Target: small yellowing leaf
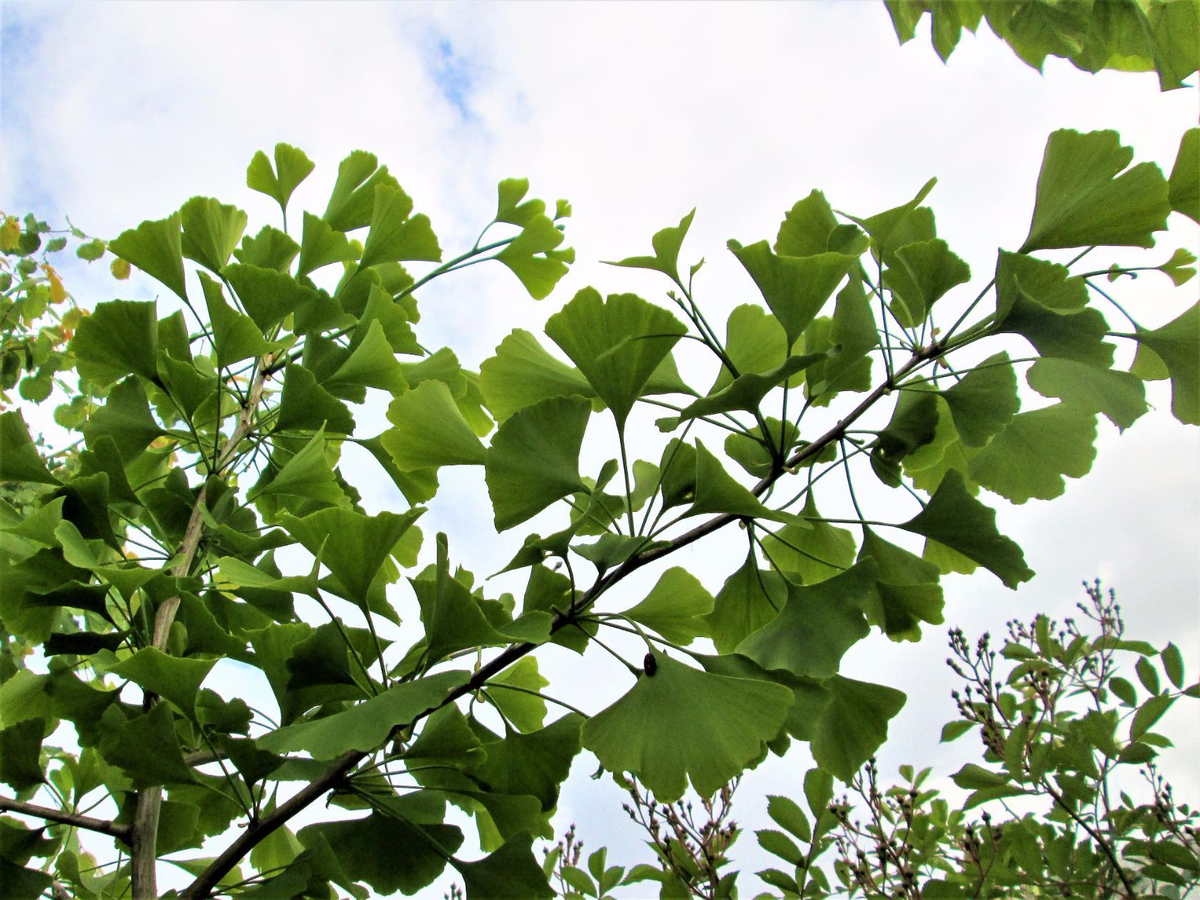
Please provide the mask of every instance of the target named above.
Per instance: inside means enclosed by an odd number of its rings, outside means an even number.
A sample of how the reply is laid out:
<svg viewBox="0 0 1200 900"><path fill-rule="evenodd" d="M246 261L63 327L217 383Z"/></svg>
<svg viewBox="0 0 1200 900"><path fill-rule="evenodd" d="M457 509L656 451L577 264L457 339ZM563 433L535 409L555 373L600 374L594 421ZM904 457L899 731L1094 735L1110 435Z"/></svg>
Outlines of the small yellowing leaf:
<svg viewBox="0 0 1200 900"><path fill-rule="evenodd" d="M10 216L6 216L0 228L0 251L7 251L17 247L21 233L20 223L16 217Z"/></svg>
<svg viewBox="0 0 1200 900"><path fill-rule="evenodd" d="M54 267L44 263L42 267L49 281L50 289L50 302L54 304L64 302L67 298L67 291Z"/></svg>
<svg viewBox="0 0 1200 900"><path fill-rule="evenodd" d="M131 266L129 262L120 258L115 258L110 266L112 274L117 280L125 280L129 278L131 273Z"/></svg>

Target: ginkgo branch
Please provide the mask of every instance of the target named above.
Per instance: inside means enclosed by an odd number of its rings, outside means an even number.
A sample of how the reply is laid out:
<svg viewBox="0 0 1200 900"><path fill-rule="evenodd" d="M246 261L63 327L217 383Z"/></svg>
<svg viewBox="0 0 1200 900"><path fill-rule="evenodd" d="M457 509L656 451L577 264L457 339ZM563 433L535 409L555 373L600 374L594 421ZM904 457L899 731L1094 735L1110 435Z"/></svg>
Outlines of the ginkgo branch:
<svg viewBox="0 0 1200 900"><path fill-rule="evenodd" d="M130 840L131 826L67 811L42 806L15 799L0 796L0 809L57 823L69 825L107 835L125 841Z"/></svg>

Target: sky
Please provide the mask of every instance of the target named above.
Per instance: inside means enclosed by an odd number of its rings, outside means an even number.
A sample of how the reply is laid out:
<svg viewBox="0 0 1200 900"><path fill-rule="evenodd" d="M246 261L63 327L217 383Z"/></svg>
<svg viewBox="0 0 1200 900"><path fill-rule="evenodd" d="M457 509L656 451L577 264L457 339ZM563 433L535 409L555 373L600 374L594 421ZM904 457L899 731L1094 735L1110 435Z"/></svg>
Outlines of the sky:
<svg viewBox="0 0 1200 900"><path fill-rule="evenodd" d="M421 293L423 343L451 347L474 369L514 326L534 329L584 285L664 300L662 277L599 263L649 251L651 234L698 208L682 259L708 261L697 279L697 298L715 321L758 296L724 243L773 237L784 211L816 187L839 209L866 216L909 200L931 175L939 233L972 268L976 290L987 281L999 245L1013 250L1026 235L1043 146L1054 128L1116 129L1137 154L1169 171L1182 131L1196 123L1195 91L1158 92L1155 75L1086 74L1052 58L1040 75L987 33L965 37L947 66L936 58L923 25L916 40L900 48L881 2L810 2L789 4L477 3L432 4L3 3L0 7L0 207L111 237L145 219L162 218L196 193L246 208L253 230L278 217L273 201L244 188L245 168L253 153L283 140L302 148L317 165L291 206L323 209L339 160L355 148L376 152L432 221L445 249L468 247L493 213L498 179L528 175L534 196L573 202L567 235L580 260L549 299L535 303L501 266L476 266ZM1094 469L1058 499L1015 507L991 496L1000 529L1021 544L1037 578L1014 593L987 574L946 578L947 619L973 635L1043 611L1062 617L1083 597L1080 581L1098 576L1120 593L1129 633L1157 644L1175 640L1194 669L1200 661L1200 439L1172 418L1164 385L1149 386L1156 409L1122 435L1102 419ZM876 636L850 650L843 673L900 687L911 695L880 758L885 774L908 761L956 769L974 748L936 743L939 726L953 716L943 628L929 628L920 644L892 644ZM495 538L477 471L449 473L422 526L450 534L452 557L481 575L498 570L539 520ZM577 822L588 847L610 844L610 860L627 866L647 858L620 810L621 794L583 754L564 788L556 823ZM610 667L550 650L539 658L564 698L595 712L629 686ZM800 753L764 764L744 780L735 818L747 828L766 826L764 794L796 792L808 762ZM1119 288L1141 320L1163 325L1194 301L1197 281L1175 291L1166 279L1147 276ZM117 285L99 265L63 269L82 304L156 296L148 279ZM676 555L715 594L738 546L716 542ZM1183 777L1200 743L1194 715L1170 720L1181 749L1169 758L1196 800L1200 781ZM1200 251L1197 225L1173 214L1170 231L1146 257L1160 263L1179 245ZM633 448L657 460L651 415L634 420ZM596 420L584 456L597 464L612 453L611 437ZM734 855L747 873L770 863L746 833ZM373 512L398 502L386 485L370 484L364 502ZM653 579L630 580L630 606ZM886 509L894 500L880 489L865 500ZM1121 250L1102 262L1144 258ZM440 898L448 878L421 895ZM359 421L383 422L379 406Z"/></svg>

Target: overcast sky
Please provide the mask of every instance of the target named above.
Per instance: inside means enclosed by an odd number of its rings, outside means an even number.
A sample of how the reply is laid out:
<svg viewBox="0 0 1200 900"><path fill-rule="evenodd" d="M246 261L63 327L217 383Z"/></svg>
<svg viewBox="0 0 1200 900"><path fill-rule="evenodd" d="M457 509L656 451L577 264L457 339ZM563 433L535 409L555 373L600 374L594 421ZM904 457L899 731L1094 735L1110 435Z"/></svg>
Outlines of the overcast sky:
<svg viewBox="0 0 1200 900"><path fill-rule="evenodd" d="M467 366L476 367L512 327L537 327L585 284L661 300L666 284L653 274L602 267L597 261L648 252L651 234L699 207L682 259L709 261L697 281L698 300L721 321L732 306L759 298L724 243L773 237L784 210L816 187L839 209L865 216L906 201L932 175L939 233L972 267L978 288L990 277L998 245L1014 249L1026 235L1044 142L1054 128L1116 129L1137 154L1170 170L1181 133L1196 122L1195 92L1159 93L1155 75L1087 75L1051 59L1043 76L1021 63L989 33L965 37L947 67L937 60L925 29L899 48L882 3L841 1L782 4L233 4L0 4L0 207L110 237L146 218L161 218L198 193L246 208L252 229L278 222L274 202L245 188L245 167L254 152L284 140L302 148L318 166L291 204L322 210L341 158L358 147L377 153L431 219L445 249L467 248L494 211L496 181L526 174L537 197L571 199L575 210L566 232L580 259L552 297L536 304L501 266L477 266L422 292L421 338L426 345L453 347ZM1149 393L1157 408L1122 436L1104 419L1094 471L1053 502L1012 507L992 496L1001 529L1021 544L1038 578L1014 593L987 574L946 578L947 618L973 634L1040 611L1069 615L1084 579L1098 575L1118 590L1132 635L1184 645L1195 676L1200 640L1200 440L1169 416L1169 393L1154 384ZM842 672L903 687L911 696L882 759L888 775L905 760L958 768L974 745L937 746L937 728L951 716L943 629L928 629L923 643L894 645L874 636L849 653ZM500 568L532 526L493 536L480 472L451 474L423 527L450 532L452 557L482 575ZM620 810L621 795L609 782L588 780L595 761L583 754L563 792L558 823L578 822L588 845L611 844L610 860L627 866L644 858ZM628 686L602 659L549 653L541 661L566 699L595 711ZM748 776L735 818L751 827L765 824L764 794L796 791L808 761L799 753ZM1197 281L1174 291L1166 279L1147 276L1121 289L1147 325L1164 324L1194 301ZM101 268L67 268L68 283L82 304L157 294L147 281L118 285ZM715 593L731 568L717 543L677 555ZM1149 256L1158 263L1179 245L1199 249L1196 225L1173 214L1170 233ZM615 454L598 418L588 434L592 460ZM737 853L748 873L768 863L748 833ZM1193 757L1200 747L1194 715L1175 726ZM369 485L365 502L374 511L397 500L383 485ZM634 442L657 460L647 416Z"/></svg>

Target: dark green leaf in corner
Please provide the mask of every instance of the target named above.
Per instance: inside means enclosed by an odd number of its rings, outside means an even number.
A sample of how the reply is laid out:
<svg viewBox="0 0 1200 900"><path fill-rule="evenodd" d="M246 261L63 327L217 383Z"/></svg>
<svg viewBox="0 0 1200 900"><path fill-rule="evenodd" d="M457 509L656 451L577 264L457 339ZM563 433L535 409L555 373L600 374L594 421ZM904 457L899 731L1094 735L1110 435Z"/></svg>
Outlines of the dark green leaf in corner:
<svg viewBox="0 0 1200 900"><path fill-rule="evenodd" d="M1186 424L1200 424L1200 304L1194 304L1191 308L1166 325L1154 330L1137 332L1135 336L1141 346L1149 348L1165 365L1170 376L1172 387L1172 411L1177 419Z"/></svg>
<svg viewBox="0 0 1200 900"><path fill-rule="evenodd" d="M1200 128L1192 128L1185 133L1181 141L1177 157L1169 179L1169 197L1172 210L1177 211L1200 223Z"/></svg>
<svg viewBox="0 0 1200 900"><path fill-rule="evenodd" d="M56 485L60 483L58 479L51 475L30 436L21 411L14 410L0 414L0 481L17 481Z"/></svg>

